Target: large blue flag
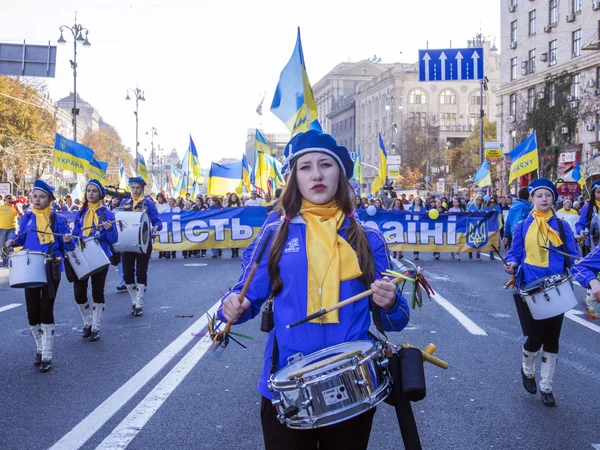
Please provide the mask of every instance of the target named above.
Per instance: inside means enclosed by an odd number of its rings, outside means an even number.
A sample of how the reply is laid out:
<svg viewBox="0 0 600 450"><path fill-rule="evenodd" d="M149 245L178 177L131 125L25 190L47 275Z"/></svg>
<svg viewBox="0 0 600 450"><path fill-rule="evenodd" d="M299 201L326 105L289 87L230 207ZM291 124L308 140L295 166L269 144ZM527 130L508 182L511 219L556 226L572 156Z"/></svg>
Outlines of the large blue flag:
<svg viewBox="0 0 600 450"><path fill-rule="evenodd" d="M535 130L531 135L516 147L507 155L510 159L511 163L510 165L509 184L514 180L521 176L534 171L538 169L539 163L537 144L536 133Z"/></svg>

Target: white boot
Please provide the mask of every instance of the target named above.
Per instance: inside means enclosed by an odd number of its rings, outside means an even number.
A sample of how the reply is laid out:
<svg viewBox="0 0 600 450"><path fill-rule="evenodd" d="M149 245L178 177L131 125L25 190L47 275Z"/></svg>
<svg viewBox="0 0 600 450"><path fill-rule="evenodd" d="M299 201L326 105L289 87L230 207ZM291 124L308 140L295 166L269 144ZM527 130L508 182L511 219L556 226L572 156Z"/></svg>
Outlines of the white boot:
<svg viewBox="0 0 600 450"><path fill-rule="evenodd" d="M130 313L134 314L135 310L138 292L138 288L137 288L136 284L127 284L126 286L129 293L131 297L132 303L132 312Z"/></svg>
<svg viewBox="0 0 600 450"><path fill-rule="evenodd" d="M556 367L558 355L557 353L544 352L542 354L542 358L540 374L541 378L540 383L540 390L542 394L542 401L547 406L555 406L555 400L553 394L553 389L552 387L554 374Z"/></svg>
<svg viewBox="0 0 600 450"><path fill-rule="evenodd" d="M34 365L38 367L41 363L42 357L42 346L41 327L38 323L37 325L29 326L36 343L36 357L34 361Z"/></svg>
<svg viewBox="0 0 600 450"><path fill-rule="evenodd" d="M82 304L78 304L78 307L83 320L83 324L82 337L85 338L89 338L91 334L92 316L89 306L89 302Z"/></svg>
<svg viewBox="0 0 600 450"><path fill-rule="evenodd" d="M537 356L539 352L532 352L526 351L524 347L523 348L522 375L522 379L523 385L526 391L532 394L537 394L537 389L535 377L535 372Z"/></svg>
<svg viewBox="0 0 600 450"><path fill-rule="evenodd" d="M105 303L95 303L94 301L92 311L92 324L91 341L95 341L99 339L99 335L101 319L104 311Z"/></svg>
<svg viewBox="0 0 600 450"><path fill-rule="evenodd" d="M134 314L136 316L141 316L143 307L144 298L146 291L146 285L141 285L138 289L138 296L137 296L135 305Z"/></svg>
<svg viewBox="0 0 600 450"><path fill-rule="evenodd" d="M54 338L55 328L55 324L41 324L41 336L42 358L40 369L41 372L48 372L52 367L52 358Z"/></svg>

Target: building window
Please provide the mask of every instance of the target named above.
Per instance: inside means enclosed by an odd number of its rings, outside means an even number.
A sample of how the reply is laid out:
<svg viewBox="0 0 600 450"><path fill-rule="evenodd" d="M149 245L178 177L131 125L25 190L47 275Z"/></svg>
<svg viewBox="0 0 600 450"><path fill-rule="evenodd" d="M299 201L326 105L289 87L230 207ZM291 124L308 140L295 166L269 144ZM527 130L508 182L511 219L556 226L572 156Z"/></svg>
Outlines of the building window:
<svg viewBox="0 0 600 450"><path fill-rule="evenodd" d="M572 9L573 13L576 13L581 12L581 0L572 0Z"/></svg>
<svg viewBox="0 0 600 450"><path fill-rule="evenodd" d="M550 25L554 25L558 23L558 0L550 0L549 5L549 23Z"/></svg>
<svg viewBox="0 0 600 450"><path fill-rule="evenodd" d="M517 95L515 94L511 94L509 100L509 115L512 116L516 116L516 111Z"/></svg>
<svg viewBox="0 0 600 450"><path fill-rule="evenodd" d="M456 105L457 102L456 95L452 90L448 89L446 89L440 93L440 104L452 105Z"/></svg>
<svg viewBox="0 0 600 450"><path fill-rule="evenodd" d="M534 73L535 71L535 63L536 51L537 50L533 49L528 52L528 65L529 73Z"/></svg>
<svg viewBox="0 0 600 450"><path fill-rule="evenodd" d="M412 104L425 104L427 103L425 90L424 91L420 89L415 89L409 93L409 103Z"/></svg>
<svg viewBox="0 0 600 450"><path fill-rule="evenodd" d="M424 127L426 124L426 113L416 112L410 112L409 115L410 120L415 124Z"/></svg>
<svg viewBox="0 0 600 450"><path fill-rule="evenodd" d="M554 40L549 43L549 56L548 54L549 60L549 65L551 66L556 65L557 61L557 40Z"/></svg>
<svg viewBox="0 0 600 450"><path fill-rule="evenodd" d="M471 113L469 119L469 124L474 127L477 123L479 119L479 113Z"/></svg>
<svg viewBox="0 0 600 450"><path fill-rule="evenodd" d="M443 126L456 126L456 113L441 113L440 116L440 125Z"/></svg>
<svg viewBox="0 0 600 450"><path fill-rule="evenodd" d="M511 39L511 43L513 42L517 42L517 20L515 20L511 22L511 35L510 33Z"/></svg>
<svg viewBox="0 0 600 450"><path fill-rule="evenodd" d="M517 0L509 0L509 4L511 7L515 7L517 4Z"/></svg>
<svg viewBox="0 0 600 450"><path fill-rule="evenodd" d="M573 100L581 98L580 97L580 74L576 74L572 76L571 83L571 96Z"/></svg>
<svg viewBox="0 0 600 450"><path fill-rule="evenodd" d="M533 10L529 12L529 35L534 35L536 32L536 10Z"/></svg>
<svg viewBox="0 0 600 450"><path fill-rule="evenodd" d="M528 91L527 97L528 101L527 105L528 107L528 111L533 111L535 104L535 88L529 88Z"/></svg>
<svg viewBox="0 0 600 450"><path fill-rule="evenodd" d="M548 92L549 96L548 103L549 101L549 106L553 106L555 105L556 91L556 86L555 82L550 82L548 88Z"/></svg>
<svg viewBox="0 0 600 450"><path fill-rule="evenodd" d="M576 57L580 56L581 52L581 29L577 30L572 33L572 57Z"/></svg>
<svg viewBox="0 0 600 450"><path fill-rule="evenodd" d="M516 79L517 77L517 57L513 57L515 58L511 58L511 81Z"/></svg>
<svg viewBox="0 0 600 450"><path fill-rule="evenodd" d="M480 96L481 92L475 92L470 95L470 105L476 105L481 106ZM487 103L487 99L484 93L482 100L483 101L483 105L484 107Z"/></svg>

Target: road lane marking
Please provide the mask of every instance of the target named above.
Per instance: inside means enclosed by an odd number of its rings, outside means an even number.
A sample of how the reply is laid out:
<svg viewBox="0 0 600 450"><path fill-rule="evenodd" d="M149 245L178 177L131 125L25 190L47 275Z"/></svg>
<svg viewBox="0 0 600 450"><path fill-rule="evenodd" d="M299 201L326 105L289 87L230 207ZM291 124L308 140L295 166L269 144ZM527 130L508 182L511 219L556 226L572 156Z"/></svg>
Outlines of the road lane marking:
<svg viewBox="0 0 600 450"><path fill-rule="evenodd" d="M443 297L437 292L431 296L433 300L449 312L453 316L458 320L460 324L464 326L470 333L476 335L487 336L486 332L451 303Z"/></svg>
<svg viewBox="0 0 600 450"><path fill-rule="evenodd" d="M594 449L596 450L600 450L600 444L591 444Z"/></svg>
<svg viewBox="0 0 600 450"><path fill-rule="evenodd" d="M95 450L108 450L125 449L173 392L206 353L212 344L211 336L205 335L179 362L161 381L125 418L99 445Z"/></svg>
<svg viewBox="0 0 600 450"><path fill-rule="evenodd" d="M566 312L564 316L571 320L585 327L598 333L600 333L600 326L594 324L578 316L585 314L583 312L573 309Z"/></svg>
<svg viewBox="0 0 600 450"><path fill-rule="evenodd" d="M14 304L9 304L2 307L0 307L0 313L8 310L13 309L22 305L21 303L12 303Z"/></svg>
<svg viewBox="0 0 600 450"><path fill-rule="evenodd" d="M148 382L194 339L194 335L206 327L206 317L203 315L162 351L93 411L50 448L50 450L76 450L81 447ZM209 309L208 314L215 314L220 304L220 300Z"/></svg>

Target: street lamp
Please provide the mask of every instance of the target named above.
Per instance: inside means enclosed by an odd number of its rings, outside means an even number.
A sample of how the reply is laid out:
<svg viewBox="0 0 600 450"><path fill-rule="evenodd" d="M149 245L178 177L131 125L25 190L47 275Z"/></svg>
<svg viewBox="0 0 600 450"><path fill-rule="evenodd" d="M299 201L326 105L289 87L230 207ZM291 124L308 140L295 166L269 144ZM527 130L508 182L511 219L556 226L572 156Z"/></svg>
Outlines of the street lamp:
<svg viewBox="0 0 600 450"><path fill-rule="evenodd" d="M73 36L74 54L73 60L70 60L71 67L73 70L74 83L73 104L72 110L74 131L73 135L74 141L77 141L77 116L79 113L77 106L77 44L80 43L85 47L89 47L91 44L88 39L88 29L79 24L76 23L72 26L63 25L59 27L61 33L57 42L62 45L67 42L62 34L66 30L70 30ZM77 21L76 14L75 16L75 22Z"/></svg>
<svg viewBox="0 0 600 450"><path fill-rule="evenodd" d="M144 93L137 85L135 89L126 89L127 96L126 94L126 100L131 100L130 91L135 99L136 104L134 113L136 118L136 142L135 146L136 152L135 151L136 159L136 172L138 169L139 139L138 134L139 136L139 118L138 113L139 105L139 101L145 101Z"/></svg>
<svg viewBox="0 0 600 450"><path fill-rule="evenodd" d="M154 143L153 145L154 136L157 136L157 130L155 127L151 127L151 131L150 132L146 131L146 135L150 134L151 136L151 172L154 173Z"/></svg>

